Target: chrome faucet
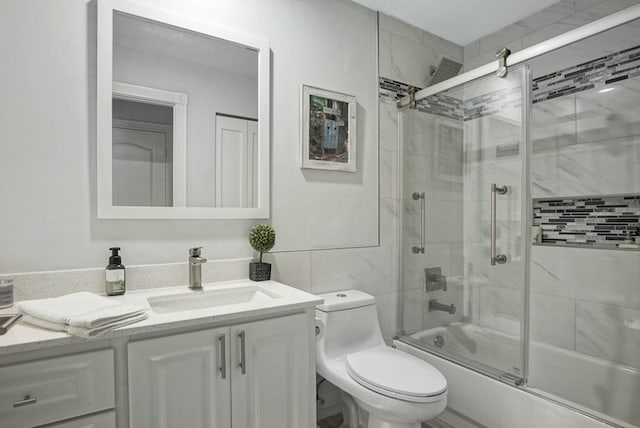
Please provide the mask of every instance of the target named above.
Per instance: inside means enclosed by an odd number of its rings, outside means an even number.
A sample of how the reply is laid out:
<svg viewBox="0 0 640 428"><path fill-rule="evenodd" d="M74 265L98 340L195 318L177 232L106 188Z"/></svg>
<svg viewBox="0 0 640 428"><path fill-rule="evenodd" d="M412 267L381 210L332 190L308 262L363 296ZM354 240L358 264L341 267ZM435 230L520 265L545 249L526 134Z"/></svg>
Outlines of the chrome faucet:
<svg viewBox="0 0 640 428"><path fill-rule="evenodd" d="M431 299L428 303L428 310L429 312L438 311L443 311L453 315L456 311L456 308L454 304L448 305L439 302L435 299Z"/></svg>
<svg viewBox="0 0 640 428"><path fill-rule="evenodd" d="M201 251L202 247L197 247L189 249L189 288L193 290L202 290L202 280L201 265L206 262L208 262L206 258L201 257Z"/></svg>

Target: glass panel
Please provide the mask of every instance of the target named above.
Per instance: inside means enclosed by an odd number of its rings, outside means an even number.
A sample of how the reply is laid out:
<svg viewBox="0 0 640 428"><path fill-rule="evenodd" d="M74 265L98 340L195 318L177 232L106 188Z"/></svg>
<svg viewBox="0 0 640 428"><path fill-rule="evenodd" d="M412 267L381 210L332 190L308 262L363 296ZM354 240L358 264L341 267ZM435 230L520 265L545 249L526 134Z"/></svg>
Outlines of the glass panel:
<svg viewBox="0 0 640 428"><path fill-rule="evenodd" d="M403 313L401 318L404 340L498 376L511 375L515 379L522 377L523 369L522 335L525 282L525 240L521 238L527 229L525 209L526 113L528 90L528 68L513 67L506 78L491 76L439 93L420 102L417 109L402 112L403 173L402 256ZM506 263L491 265L491 212L492 184L496 184L496 253L506 256ZM499 194L501 186L506 186L506 194Z"/></svg>
<svg viewBox="0 0 640 428"><path fill-rule="evenodd" d="M638 40L640 21L634 21L531 61L533 81L531 180L535 226L541 228L541 236L531 247L531 306L528 386L536 391L621 425L640 426L640 289L640 246L634 242L640 219L640 48Z"/></svg>

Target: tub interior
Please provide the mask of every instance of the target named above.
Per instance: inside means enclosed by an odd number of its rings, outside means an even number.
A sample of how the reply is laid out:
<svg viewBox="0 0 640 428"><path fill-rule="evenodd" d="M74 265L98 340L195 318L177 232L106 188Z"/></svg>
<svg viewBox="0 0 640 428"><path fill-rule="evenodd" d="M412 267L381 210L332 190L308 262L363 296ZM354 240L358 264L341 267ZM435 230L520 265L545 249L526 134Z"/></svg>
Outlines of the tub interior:
<svg viewBox="0 0 640 428"><path fill-rule="evenodd" d="M530 374L522 388L538 394L545 395L554 400L567 405L574 405L577 409L600 415L605 419L612 418L622 423L640 427L640 406L637 398L640 394L640 371L632 367L536 341L530 341L529 353ZM458 323L444 327L437 327L418 332L400 339L406 343L455 361L463 365L475 367L474 362L487 367L503 365L511 361L519 346L518 337L502 332L470 323Z"/></svg>

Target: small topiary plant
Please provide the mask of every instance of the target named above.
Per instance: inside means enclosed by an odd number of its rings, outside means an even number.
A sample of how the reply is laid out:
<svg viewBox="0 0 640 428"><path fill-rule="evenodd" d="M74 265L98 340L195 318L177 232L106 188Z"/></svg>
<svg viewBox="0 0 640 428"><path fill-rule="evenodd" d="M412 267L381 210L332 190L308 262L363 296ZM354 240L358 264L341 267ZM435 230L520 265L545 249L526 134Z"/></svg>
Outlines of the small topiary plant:
<svg viewBox="0 0 640 428"><path fill-rule="evenodd" d="M260 253L259 263L262 263L262 257L264 252L267 252L272 249L275 244L276 235L274 229L270 225L264 224L259 224L252 227L249 236L249 243L254 249Z"/></svg>

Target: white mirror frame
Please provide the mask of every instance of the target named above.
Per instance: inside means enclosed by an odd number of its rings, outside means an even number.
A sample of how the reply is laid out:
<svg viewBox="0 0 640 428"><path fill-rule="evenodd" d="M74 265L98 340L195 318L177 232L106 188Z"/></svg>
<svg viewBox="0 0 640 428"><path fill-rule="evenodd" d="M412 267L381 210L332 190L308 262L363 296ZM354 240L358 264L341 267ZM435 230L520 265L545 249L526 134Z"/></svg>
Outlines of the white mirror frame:
<svg viewBox="0 0 640 428"><path fill-rule="evenodd" d="M270 51L268 43L264 40L194 20L127 0L99 0L97 6L98 10L97 23L97 218L102 219L269 219L270 159ZM176 206L168 207L113 206L112 171L112 101L114 93L122 92L122 85L113 82L113 15L114 11L136 16L233 42L257 50L258 56L258 206L249 208L199 207ZM174 180L174 185L186 187L186 178ZM177 130L173 132L179 131L186 135L186 130ZM186 165L186 150L183 156ZM177 160L181 160L179 153Z"/></svg>

